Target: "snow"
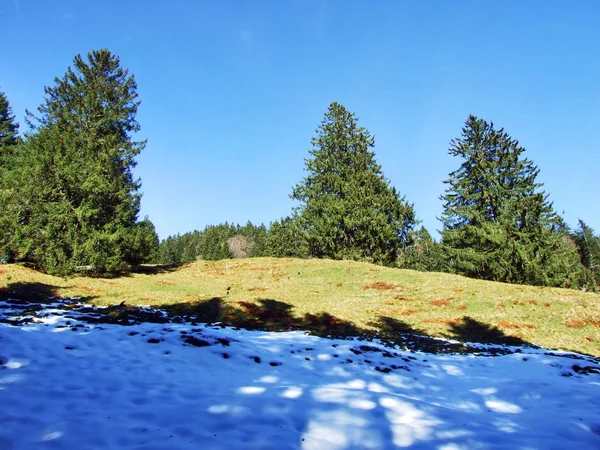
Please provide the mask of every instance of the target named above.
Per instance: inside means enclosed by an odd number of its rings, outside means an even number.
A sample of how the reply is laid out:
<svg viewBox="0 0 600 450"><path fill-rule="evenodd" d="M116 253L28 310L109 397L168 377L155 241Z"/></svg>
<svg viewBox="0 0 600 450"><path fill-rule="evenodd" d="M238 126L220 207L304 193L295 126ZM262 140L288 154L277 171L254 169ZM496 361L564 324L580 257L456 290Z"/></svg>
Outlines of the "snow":
<svg viewBox="0 0 600 450"><path fill-rule="evenodd" d="M447 450L496 448L517 449L600 449L600 376L598 363L590 357L523 347L501 356L418 353L385 347L377 342L325 339L298 332L258 332L207 325L141 323L127 326L89 323L55 303L34 314L38 322L15 325L0 322L0 449L88 449L103 448L154 449L342 449L430 448ZM10 303L0 301L0 320L20 310ZM183 341L191 336L206 344L203 348Z"/></svg>

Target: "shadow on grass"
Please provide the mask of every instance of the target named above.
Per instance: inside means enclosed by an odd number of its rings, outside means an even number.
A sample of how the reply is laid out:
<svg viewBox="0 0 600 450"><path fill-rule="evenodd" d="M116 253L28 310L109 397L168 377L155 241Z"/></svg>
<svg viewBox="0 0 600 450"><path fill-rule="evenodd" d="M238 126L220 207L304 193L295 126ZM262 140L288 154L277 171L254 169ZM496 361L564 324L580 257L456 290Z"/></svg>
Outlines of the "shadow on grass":
<svg viewBox="0 0 600 450"><path fill-rule="evenodd" d="M465 342L473 342L487 344L502 344L514 346L528 345L527 342L518 337L507 335L500 329L494 326L476 320L465 315L460 323L450 323L450 337Z"/></svg>
<svg viewBox="0 0 600 450"><path fill-rule="evenodd" d="M137 266L131 269L130 272L125 274L126 275L133 273L149 275L163 274L173 272L180 268L185 264L171 264L143 265Z"/></svg>
<svg viewBox="0 0 600 450"><path fill-rule="evenodd" d="M182 264L172 264L142 265L129 268L125 270L113 272L102 272L98 273L93 271L93 269L88 270L84 269L78 271L76 274L92 278L114 279L130 277L134 274L153 275L169 273L176 271L186 264L180 263Z"/></svg>
<svg viewBox="0 0 600 450"><path fill-rule="evenodd" d="M277 331L287 331L298 330L324 337L378 339L387 344L398 345L407 349L431 352L478 352L478 348L430 336L426 332L407 323L387 316L380 316L367 327L363 328L351 322L326 313L295 315L293 305L273 299L260 299L255 302L227 302L218 296L211 299L160 305L152 308L147 308L123 304L100 308L89 305L94 296L71 300L61 300L57 294L58 287L41 283L13 283L0 292L0 321L17 325L28 322L36 322L43 314L43 309L50 304L55 308L61 310L64 317L95 324L109 324L132 325L146 322L155 323L188 323L195 325L202 323L256 330ZM450 324L450 338L465 342L474 342L496 345L528 345L521 339L506 335L499 329L465 316L460 323ZM510 350L497 347L494 352L505 353Z"/></svg>
<svg viewBox="0 0 600 450"><path fill-rule="evenodd" d="M360 336L363 331L349 321L337 318L327 313L307 314L300 316L293 314L294 306L287 303L272 299L260 299L255 302L224 302L219 296L209 300L158 306L158 308L166 312L175 322L206 323L219 323L223 325L254 330L281 331L304 330L320 336L342 337L353 336Z"/></svg>
<svg viewBox="0 0 600 450"><path fill-rule="evenodd" d="M16 283L9 283L6 288L0 290L0 301L10 301L14 304L20 303L41 304L46 304L54 302L61 297L58 292L60 287L38 282L18 282ZM77 300L85 303L91 301L98 296L87 296Z"/></svg>

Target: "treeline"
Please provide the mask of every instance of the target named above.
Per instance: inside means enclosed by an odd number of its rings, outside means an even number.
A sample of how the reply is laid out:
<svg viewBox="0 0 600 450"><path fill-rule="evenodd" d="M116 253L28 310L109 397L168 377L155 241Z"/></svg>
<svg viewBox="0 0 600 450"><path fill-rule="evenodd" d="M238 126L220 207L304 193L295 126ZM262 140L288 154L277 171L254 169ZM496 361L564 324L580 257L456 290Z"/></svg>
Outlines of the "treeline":
<svg viewBox="0 0 600 450"><path fill-rule="evenodd" d="M207 260L216 260L232 258L263 257L261 256L307 258L309 254L307 249L305 237L298 226L292 222L289 217L280 221L272 223L268 229L263 224L256 226L249 222L244 226L230 224L226 223L213 226L208 226L202 231L196 231L169 237L160 243L157 262L161 264L173 265L191 262L198 259Z"/></svg>
<svg viewBox="0 0 600 450"><path fill-rule="evenodd" d="M139 103L135 79L108 50L92 51L85 59L78 55L64 76L45 89L46 96L36 114L27 112L28 132L21 136L6 96L0 91L0 260L27 262L46 272L68 275L80 270L99 275L118 272L146 262L178 264L200 259L210 260L262 256L312 258L351 259L395 267L455 273L471 277L513 283L595 289L600 282L600 237L581 220L573 231L556 212L537 178L540 170L524 156L525 149L505 131L478 117L468 116L460 136L451 141L449 151L458 164L446 181L439 243L420 225L413 205L386 179L374 153L375 139L341 103L331 103L312 140L305 166L306 176L292 188L291 197L299 204L288 216L267 226L220 224L160 241L149 218L139 220L141 182L131 175L137 157L147 142L132 140L140 128L136 118Z"/></svg>

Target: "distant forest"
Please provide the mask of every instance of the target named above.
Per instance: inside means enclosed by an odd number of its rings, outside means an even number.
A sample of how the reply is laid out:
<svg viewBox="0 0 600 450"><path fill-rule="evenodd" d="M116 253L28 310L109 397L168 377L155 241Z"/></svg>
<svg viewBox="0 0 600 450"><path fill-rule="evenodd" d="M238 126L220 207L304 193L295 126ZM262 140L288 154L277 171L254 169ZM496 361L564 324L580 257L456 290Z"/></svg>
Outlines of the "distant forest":
<svg viewBox="0 0 600 450"><path fill-rule="evenodd" d="M557 213L537 177L540 169L524 155L525 149L503 129L472 115L467 118L459 136L451 141L448 151L456 160L456 169L449 174L442 198L441 238L438 243L419 222L413 205L385 177L374 155L375 139L342 104L334 102L329 107L314 136L305 165L305 177L292 188L291 196L300 205L286 216L267 225L225 223L159 240L150 218L139 219L141 181L132 176L136 156L145 148L146 141L132 141L140 126L136 119L139 102L135 77L121 66L119 57L104 49L90 52L85 58L78 54L62 78L55 78L36 113L27 111L28 132L21 135L5 93L0 92L0 258L5 262L23 262L49 273L67 275L78 273L101 276L120 273L145 263L176 265L200 259L208 260L265 256L280 257L349 259L408 269L449 272L486 280L596 290L600 284L600 238L582 219L572 230Z"/></svg>

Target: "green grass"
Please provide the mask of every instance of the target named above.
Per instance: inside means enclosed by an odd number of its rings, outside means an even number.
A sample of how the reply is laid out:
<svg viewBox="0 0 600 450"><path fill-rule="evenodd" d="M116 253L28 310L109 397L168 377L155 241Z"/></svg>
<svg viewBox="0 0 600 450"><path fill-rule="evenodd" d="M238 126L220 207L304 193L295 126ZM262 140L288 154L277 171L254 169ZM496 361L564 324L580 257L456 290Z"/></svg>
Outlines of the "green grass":
<svg viewBox="0 0 600 450"><path fill-rule="evenodd" d="M0 289L25 295L48 294L66 298L79 297L96 305L172 305L172 311L204 311L218 299L217 313L205 317L198 313L199 318L222 320L227 323L272 328L302 328L302 324L311 324L305 328L321 327L321 332L337 328L345 333L404 330L432 336L494 341L503 338L505 342L525 342L551 348L557 348L600 356L600 295L576 290L515 285L476 280L454 275L385 268L366 263L346 261L257 258L211 262L201 261L175 269L148 268L147 273L137 273L113 279L78 277L64 279L47 275L16 265L0 265Z"/></svg>

